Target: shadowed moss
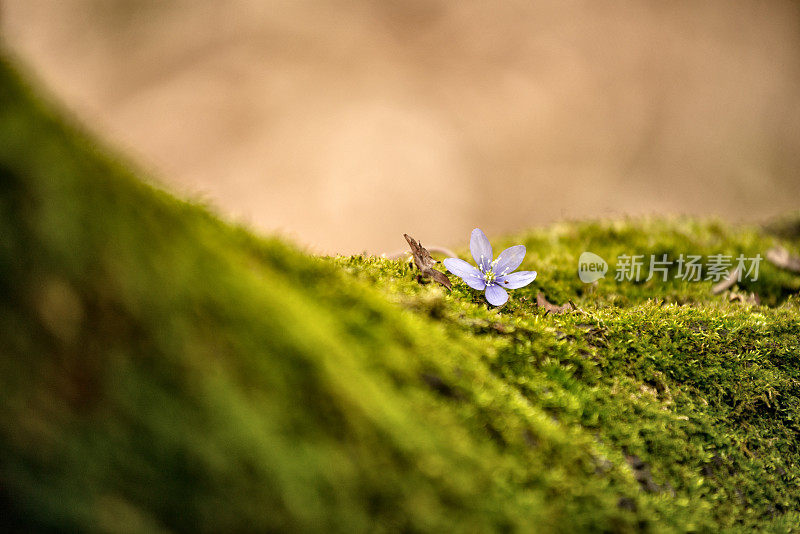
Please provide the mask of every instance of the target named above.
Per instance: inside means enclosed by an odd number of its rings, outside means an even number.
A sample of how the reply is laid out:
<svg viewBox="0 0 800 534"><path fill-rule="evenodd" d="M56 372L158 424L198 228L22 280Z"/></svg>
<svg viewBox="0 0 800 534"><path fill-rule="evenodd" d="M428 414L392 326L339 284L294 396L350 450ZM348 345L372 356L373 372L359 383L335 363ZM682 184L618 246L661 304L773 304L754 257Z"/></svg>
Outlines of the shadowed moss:
<svg viewBox="0 0 800 534"><path fill-rule="evenodd" d="M580 283L575 271L579 254L587 249L609 260L621 254L758 254L779 242L797 253L797 243L756 228L735 228L717 221L651 220L563 224L498 240L496 248L523 242L529 251L522 268L540 271L535 284L515 291L503 309L489 309L481 295L455 280L453 292L419 282L409 263L371 257L313 258L276 239L261 239L222 222L204 208L177 200L145 183L32 94L6 61L0 64L0 507L0 517L19 530L108 531L426 531L630 532L792 530L800 525L798 484L799 277L762 262L759 279L736 289L758 293L764 305L754 307L709 294L710 282L616 282L611 274L593 286ZM539 290L555 303L571 299L584 311L548 316L534 305Z"/></svg>

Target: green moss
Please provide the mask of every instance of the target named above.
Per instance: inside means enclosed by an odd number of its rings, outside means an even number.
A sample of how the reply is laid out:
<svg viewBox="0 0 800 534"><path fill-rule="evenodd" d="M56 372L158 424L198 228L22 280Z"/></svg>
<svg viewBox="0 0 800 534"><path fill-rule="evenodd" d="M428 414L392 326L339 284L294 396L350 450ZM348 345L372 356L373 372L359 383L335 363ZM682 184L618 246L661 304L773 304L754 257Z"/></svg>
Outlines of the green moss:
<svg viewBox="0 0 800 534"><path fill-rule="evenodd" d="M710 282L617 282L610 275L595 285L583 285L575 274L579 254L587 249L609 260L621 254L758 254L778 242L797 252L797 242L785 233L684 219L561 224L496 241L495 248L522 242L529 252L523 267L540 271L535 284L512 292L512 300L502 309L489 309L481 295L457 281L452 292L417 282L411 264L372 257L314 258L276 239L261 239L219 220L204 208L177 200L145 183L31 94L7 61L0 64L0 496L0 517L18 530L113 531L532 531L791 531L800 525L798 433L800 278L762 262L759 279L737 289L760 294L763 306L754 307L709 294ZM535 306L538 290L555 303L571 299L584 311L549 316Z"/></svg>

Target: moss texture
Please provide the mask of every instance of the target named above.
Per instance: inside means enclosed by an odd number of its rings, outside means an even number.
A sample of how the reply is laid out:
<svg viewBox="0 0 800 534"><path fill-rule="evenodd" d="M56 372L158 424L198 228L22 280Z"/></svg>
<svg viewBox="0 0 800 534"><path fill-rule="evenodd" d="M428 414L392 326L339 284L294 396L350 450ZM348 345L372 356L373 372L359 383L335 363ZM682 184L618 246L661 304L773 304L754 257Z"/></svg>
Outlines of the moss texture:
<svg viewBox="0 0 800 534"><path fill-rule="evenodd" d="M219 220L204 207L181 201L151 186L36 96L5 59L0 65L0 519L12 530L103 532L319 531L324 532L645 532L792 531L800 528L800 414L800 278L762 262L759 280L734 289L758 293L763 305L755 306L709 294L710 282L615 282L612 275L593 285L581 284L575 273L578 255L588 249L610 260L621 254L762 254L776 243L798 252L797 216L765 229L680 219L562 224L497 240L495 249L523 242L529 250L523 268L539 271L539 278L498 310L454 277L454 291L419 282L410 263L370 257L314 258L277 239L263 239ZM552 316L535 306L538 291L559 304L571 298L583 311Z"/></svg>

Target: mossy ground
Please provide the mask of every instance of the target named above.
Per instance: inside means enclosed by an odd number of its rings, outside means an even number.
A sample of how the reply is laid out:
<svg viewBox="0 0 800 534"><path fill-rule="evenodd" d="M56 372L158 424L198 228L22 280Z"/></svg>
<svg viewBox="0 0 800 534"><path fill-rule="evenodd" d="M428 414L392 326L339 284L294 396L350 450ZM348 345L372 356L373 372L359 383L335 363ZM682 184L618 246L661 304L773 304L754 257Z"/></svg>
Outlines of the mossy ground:
<svg viewBox="0 0 800 534"><path fill-rule="evenodd" d="M482 296L454 278L454 291L419 282L410 263L370 257L314 258L277 239L262 239L219 220L202 207L180 201L149 186L31 94L7 62L1 62L0 77L0 519L15 530L151 532L298 531L554 532L789 531L800 530L800 420L800 278L763 262L757 282L743 282L741 289L758 293L763 303L756 307L709 294L710 282L615 282L612 275L593 285L581 284L575 273L578 255L588 249L610 260L621 254L762 254L777 242L797 253L799 243L792 217L777 230L679 219L564 224L495 240L495 249L523 242L529 251L522 268L538 270L539 278L500 309L488 308ZM538 291L557 304L571 298L583 311L552 315L535 306Z"/></svg>

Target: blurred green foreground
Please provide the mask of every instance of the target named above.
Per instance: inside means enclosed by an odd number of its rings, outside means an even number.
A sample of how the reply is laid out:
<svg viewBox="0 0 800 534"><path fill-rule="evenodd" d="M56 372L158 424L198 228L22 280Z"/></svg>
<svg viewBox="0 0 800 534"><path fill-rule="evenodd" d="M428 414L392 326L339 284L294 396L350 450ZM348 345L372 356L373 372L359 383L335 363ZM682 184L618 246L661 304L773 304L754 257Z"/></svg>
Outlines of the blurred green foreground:
<svg viewBox="0 0 800 534"><path fill-rule="evenodd" d="M5 59L0 62L0 530L88 532L298 532L477 532L790 531L800 529L800 397L800 277L763 262L758 280L732 290L759 293L761 306L709 294L710 283L666 282L616 283L611 275L594 286L581 284L575 273L578 254L588 249L608 259L624 254L758 254L778 242L797 254L799 227L794 219L770 230L728 227L718 222L676 220L565 224L494 242L496 250L521 241L530 251L522 268L540 271L536 283L514 292L503 310L488 310L482 296L455 279L452 294L432 284L419 284L409 263L368 257L316 258L276 239L262 239L219 220L204 207L181 201L146 184L34 93ZM549 315L534 304L539 290L558 305L570 298L583 310Z"/></svg>

